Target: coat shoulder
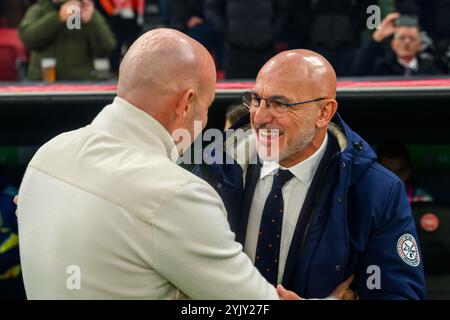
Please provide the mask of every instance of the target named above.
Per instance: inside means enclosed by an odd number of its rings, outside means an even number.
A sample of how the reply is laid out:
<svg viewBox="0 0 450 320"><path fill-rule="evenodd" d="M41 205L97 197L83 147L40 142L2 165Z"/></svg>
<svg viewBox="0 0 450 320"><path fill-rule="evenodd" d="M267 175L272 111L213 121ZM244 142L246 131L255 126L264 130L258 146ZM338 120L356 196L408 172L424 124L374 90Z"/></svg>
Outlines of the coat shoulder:
<svg viewBox="0 0 450 320"><path fill-rule="evenodd" d="M392 172L378 163L373 163L368 169L355 183L351 189L351 204L361 216L373 222L380 221L389 218L392 207L403 206L407 201L407 197L405 188L403 182Z"/></svg>
<svg viewBox="0 0 450 320"><path fill-rule="evenodd" d="M57 136L39 149L29 165L61 181L75 186L89 193L94 194L114 204L147 220L151 219L161 206L176 192L189 184L196 184L215 192L206 182L181 167L165 156L150 148L148 149L128 144L114 137L95 129L91 125L83 128Z"/></svg>
<svg viewBox="0 0 450 320"><path fill-rule="evenodd" d="M366 191L371 191L376 190L388 192L394 186L403 182L392 172L380 164L375 162L368 167L366 171L357 178L354 185L357 189L361 189ZM372 191L368 194L372 194Z"/></svg>

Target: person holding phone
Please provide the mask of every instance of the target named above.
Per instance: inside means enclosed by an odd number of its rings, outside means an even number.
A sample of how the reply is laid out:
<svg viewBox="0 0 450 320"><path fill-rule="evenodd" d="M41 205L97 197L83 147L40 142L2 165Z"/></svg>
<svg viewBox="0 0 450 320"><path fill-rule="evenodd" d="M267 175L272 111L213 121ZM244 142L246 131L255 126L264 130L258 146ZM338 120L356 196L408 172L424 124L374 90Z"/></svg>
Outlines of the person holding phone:
<svg viewBox="0 0 450 320"><path fill-rule="evenodd" d="M372 38L364 47L361 51L355 65L355 74L360 76L365 75L390 76L402 76L407 77L417 75L437 75L441 73L439 69L434 65L432 61L425 60L420 57L421 47L421 36L420 29L417 18L395 12L388 15L381 23L378 29L373 33ZM385 42L390 40L390 45L387 51L385 49Z"/></svg>

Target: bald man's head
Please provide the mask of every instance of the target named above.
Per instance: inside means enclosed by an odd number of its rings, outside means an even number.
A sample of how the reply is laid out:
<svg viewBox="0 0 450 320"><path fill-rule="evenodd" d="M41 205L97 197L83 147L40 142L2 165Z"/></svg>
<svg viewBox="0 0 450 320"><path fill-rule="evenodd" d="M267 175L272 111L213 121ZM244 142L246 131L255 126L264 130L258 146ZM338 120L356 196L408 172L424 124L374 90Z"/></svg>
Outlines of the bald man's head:
<svg viewBox="0 0 450 320"><path fill-rule="evenodd" d="M162 108L169 108L171 103L180 95L187 90L192 89L198 95L204 94L213 95L216 76L214 61L208 51L199 43L181 32L171 29L160 28L147 32L135 41L126 54L120 66L117 95L138 107L151 114L157 112Z"/></svg>
<svg viewBox="0 0 450 320"><path fill-rule="evenodd" d="M262 68L259 73L257 79L262 80L270 78L285 82L293 90L297 91L298 99L307 98L307 96L336 98L336 74L332 66L324 57L317 53L309 50L303 50L299 49L281 52L268 61Z"/></svg>
<svg viewBox="0 0 450 320"><path fill-rule="evenodd" d="M268 61L262 68L258 74L255 84L253 97L257 97L265 99L252 98L256 101L261 101L258 108L252 109L250 117L252 126L257 133L259 149L270 149L273 155L275 146L278 145L278 160L281 165L288 167L295 165L312 155L321 145L325 137L328 125L337 109L336 94L336 75L334 69L327 60L317 53L307 50L293 50L280 53ZM267 98L272 104L267 108Z"/></svg>
<svg viewBox="0 0 450 320"><path fill-rule="evenodd" d="M138 38L129 49L121 64L117 89L117 95L152 116L165 127L171 135L178 130L188 130L191 134L191 140L195 139L194 121L201 121L202 126L206 126L207 118L207 111L215 96L216 71L213 59L205 47L190 37L176 30L162 28L150 31Z"/></svg>

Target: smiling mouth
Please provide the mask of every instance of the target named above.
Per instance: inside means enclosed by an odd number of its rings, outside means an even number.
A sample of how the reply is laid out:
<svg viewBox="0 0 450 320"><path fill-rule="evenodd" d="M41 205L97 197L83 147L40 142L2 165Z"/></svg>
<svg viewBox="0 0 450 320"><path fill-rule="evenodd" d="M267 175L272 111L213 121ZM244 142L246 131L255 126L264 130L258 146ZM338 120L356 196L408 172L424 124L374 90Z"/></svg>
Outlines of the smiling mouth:
<svg viewBox="0 0 450 320"><path fill-rule="evenodd" d="M280 139L278 138L284 134L282 133L281 133L279 129L259 129L258 132L258 140L264 142L269 142L276 139Z"/></svg>

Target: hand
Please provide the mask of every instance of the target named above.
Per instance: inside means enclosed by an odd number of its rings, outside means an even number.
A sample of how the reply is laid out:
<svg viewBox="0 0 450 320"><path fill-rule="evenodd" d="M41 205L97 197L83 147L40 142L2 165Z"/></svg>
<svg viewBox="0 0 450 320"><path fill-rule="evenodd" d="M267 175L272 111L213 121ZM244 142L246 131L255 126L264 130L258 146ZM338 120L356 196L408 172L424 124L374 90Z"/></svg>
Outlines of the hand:
<svg viewBox="0 0 450 320"><path fill-rule="evenodd" d="M341 300L356 300L359 298L356 292L349 288L350 284L354 281L355 277L356 276L352 275L349 278L339 285L336 288L330 295L330 297L335 298Z"/></svg>
<svg viewBox="0 0 450 320"><path fill-rule="evenodd" d="M295 293L295 292L287 290L280 284L277 287L277 292L281 300L304 300L299 296Z"/></svg>
<svg viewBox="0 0 450 320"><path fill-rule="evenodd" d="M68 1L64 3L61 7L59 11L59 18L61 22L66 22L68 18L74 14L74 12L71 7L78 7L81 11L81 5L79 1L71 0L73 1Z"/></svg>
<svg viewBox="0 0 450 320"><path fill-rule="evenodd" d="M18 198L19 200L18 195L16 195L13 200L14 203L17 207L18 203ZM17 217L17 208L15 213L16 215Z"/></svg>
<svg viewBox="0 0 450 320"><path fill-rule="evenodd" d="M203 19L197 16L193 16L188 20L187 24L186 24L189 29L191 29L198 25L203 23Z"/></svg>
<svg viewBox="0 0 450 320"><path fill-rule="evenodd" d="M357 294L349 288L350 284L354 281L355 276L353 274L345 281L338 286L329 296L336 299L341 300L357 300L358 298ZM287 290L281 285L277 285L277 291L279 296L281 300L305 300L295 293L295 292Z"/></svg>
<svg viewBox="0 0 450 320"><path fill-rule="evenodd" d="M399 18L400 17L400 13L396 12L388 14L385 18L384 18L379 27L372 35L372 39L377 42L381 42L388 37L392 35L395 31L395 20Z"/></svg>
<svg viewBox="0 0 450 320"><path fill-rule="evenodd" d="M81 7L81 19L83 23L89 23L92 19L94 12L95 9L94 4L92 1L93 0L83 0Z"/></svg>

